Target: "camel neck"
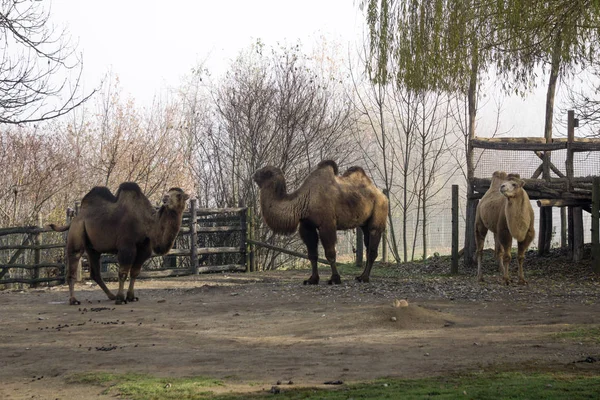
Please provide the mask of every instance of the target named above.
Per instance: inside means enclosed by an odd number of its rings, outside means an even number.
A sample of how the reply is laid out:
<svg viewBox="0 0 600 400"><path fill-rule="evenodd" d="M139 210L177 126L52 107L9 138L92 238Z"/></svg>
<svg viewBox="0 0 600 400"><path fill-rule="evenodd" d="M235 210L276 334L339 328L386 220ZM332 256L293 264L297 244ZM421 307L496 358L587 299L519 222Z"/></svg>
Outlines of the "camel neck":
<svg viewBox="0 0 600 400"><path fill-rule="evenodd" d="M158 218L155 231L152 239L152 245L153 251L157 254L164 254L168 252L172 246L175 239L180 229L181 223L181 215L174 210L169 209L163 206L157 214L157 218Z"/></svg>

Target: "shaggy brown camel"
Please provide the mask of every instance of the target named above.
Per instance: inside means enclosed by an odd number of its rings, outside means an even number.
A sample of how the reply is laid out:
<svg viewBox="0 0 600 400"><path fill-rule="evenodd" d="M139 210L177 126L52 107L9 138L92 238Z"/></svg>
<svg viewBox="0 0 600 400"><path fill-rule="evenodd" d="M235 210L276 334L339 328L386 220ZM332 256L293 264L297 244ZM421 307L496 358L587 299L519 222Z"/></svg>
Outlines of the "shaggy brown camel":
<svg viewBox="0 0 600 400"><path fill-rule="evenodd" d="M495 243L495 254L499 261L499 266L506 284L510 284L509 270L513 237L518 241L518 271L520 284L527 284L524 275L523 268L524 254L535 237L534 220L534 213L527 192L523 189L524 183L518 174L507 174L503 171L497 171L493 173L490 187L480 201L476 211L475 234L477 249L478 280L483 281L481 265L482 251L488 229L494 233Z"/></svg>
<svg viewBox="0 0 600 400"><path fill-rule="evenodd" d="M163 198L163 204L159 210L155 209L136 183L126 182L120 185L115 197L107 187L95 187L82 199L80 212L69 225L58 227L53 224L49 225L53 230L61 232L68 230L67 242L68 270L67 279L69 286L71 305L81 304L74 296L74 282L79 261L84 252L89 256L91 278L102 288L110 300L116 300L116 304L139 300L134 295L134 284L143 264L153 253L159 255L166 254L171 248L180 229L185 204L189 196L179 188L171 188ZM119 289L116 296L108 289L102 279L100 271L100 253L116 254L119 265ZM129 274L130 280L127 296L124 296L124 284Z"/></svg>
<svg viewBox="0 0 600 400"><path fill-rule="evenodd" d="M260 188L260 200L262 215L266 223L276 234L293 234L299 226L299 234L306 246L312 269L312 275L303 284L318 284L319 278L317 266L319 237L331 267L332 275L328 283L341 284L341 279L336 267L336 252L337 230L344 230L359 227L363 230L365 246L367 250L367 262L363 271L356 279L362 282L369 282L370 271L377 256L378 248L382 233L385 229L388 212L388 199L371 181L361 167L352 167L341 176L337 176L338 168L334 161L328 160L321 162L296 191L288 194L282 170L273 166L265 166L254 173L254 180Z"/></svg>

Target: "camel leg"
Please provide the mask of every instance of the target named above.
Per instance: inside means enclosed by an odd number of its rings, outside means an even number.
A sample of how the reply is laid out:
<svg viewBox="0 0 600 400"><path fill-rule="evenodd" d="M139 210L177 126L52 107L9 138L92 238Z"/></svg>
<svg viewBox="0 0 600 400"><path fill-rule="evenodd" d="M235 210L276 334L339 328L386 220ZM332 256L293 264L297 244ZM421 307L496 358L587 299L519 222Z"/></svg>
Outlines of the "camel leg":
<svg viewBox="0 0 600 400"><path fill-rule="evenodd" d="M378 253L378 248L381 238L382 233L378 230L374 229L373 229L366 226L362 227L365 246L367 250L367 262L363 271L361 275L356 277L356 281L368 283L370 279L370 273L373 266L374 262L377 257Z"/></svg>
<svg viewBox="0 0 600 400"><path fill-rule="evenodd" d="M79 266L79 263L85 249L84 240L85 233L83 224L79 219L75 218L72 223L67 236L67 243L66 248L67 258L67 273L66 279L69 286L69 305L77 305L82 304L74 297L74 285L77 275L77 270Z"/></svg>
<svg viewBox="0 0 600 400"><path fill-rule="evenodd" d="M82 303L75 298L74 293L74 285L76 278L77 270L81 256L82 256L83 252L82 250L68 250L68 268L66 279L69 286L69 305L79 305Z"/></svg>
<svg viewBox="0 0 600 400"><path fill-rule="evenodd" d="M500 245L500 251L498 257L503 273L503 278L506 285L509 285L511 281L510 278L510 267L511 257L512 237L508 231L508 229L503 229L498 233Z"/></svg>
<svg viewBox="0 0 600 400"><path fill-rule="evenodd" d="M328 280L328 284L341 284L341 279L338 271L336 265L336 251L337 231L335 227L321 227L319 230L319 234L324 250L326 258L329 262L331 267L332 274L330 279Z"/></svg>
<svg viewBox="0 0 600 400"><path fill-rule="evenodd" d="M115 300L116 296L108 289L103 280L101 275L100 266L100 258L101 254L90 249L87 249L86 253L87 252L90 263L90 275L92 279L96 282L108 297L111 300Z"/></svg>
<svg viewBox="0 0 600 400"><path fill-rule="evenodd" d="M135 261L131 269L130 276L129 288L127 292L126 301L138 301L139 299L134 294L134 287L135 281L140 272L142 267L144 263L151 255L151 251L149 247L144 248L138 248L137 252L137 256Z"/></svg>
<svg viewBox="0 0 600 400"><path fill-rule="evenodd" d="M483 247L485 243L485 238L487 234L488 229L482 224L476 223L475 230L476 249L477 267L477 277L478 281L483 282L484 280L482 272L482 255Z"/></svg>
<svg viewBox="0 0 600 400"><path fill-rule="evenodd" d="M119 248L117 256L119 264L119 287L118 292L116 298L116 304L120 304L127 303L124 293L124 285L128 275L135 260L135 246L126 246Z"/></svg>
<svg viewBox="0 0 600 400"><path fill-rule="evenodd" d="M318 244L319 236L316 229L311 225L305 222L301 222L299 228L299 234L302 240L305 244L307 248L308 256L311 264L312 272L310 278L304 281L305 286L306 284L317 285L319 282L319 276L317 264L318 254Z"/></svg>
<svg viewBox="0 0 600 400"><path fill-rule="evenodd" d="M524 241L518 243L518 264L519 284L528 285L527 281L525 280L523 266L524 258L524 254L533 240L535 235L535 232L533 228L530 228L528 231Z"/></svg>

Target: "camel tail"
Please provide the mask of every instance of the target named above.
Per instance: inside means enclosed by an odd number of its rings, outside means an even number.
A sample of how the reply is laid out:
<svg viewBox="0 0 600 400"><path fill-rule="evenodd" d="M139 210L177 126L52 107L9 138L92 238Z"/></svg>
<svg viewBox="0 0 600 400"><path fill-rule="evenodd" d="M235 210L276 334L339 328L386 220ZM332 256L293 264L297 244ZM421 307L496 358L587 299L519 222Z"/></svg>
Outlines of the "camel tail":
<svg viewBox="0 0 600 400"><path fill-rule="evenodd" d="M54 224L50 224L48 225L50 229L51 229L58 232L64 232L70 229L70 222L69 224L62 226L58 226Z"/></svg>

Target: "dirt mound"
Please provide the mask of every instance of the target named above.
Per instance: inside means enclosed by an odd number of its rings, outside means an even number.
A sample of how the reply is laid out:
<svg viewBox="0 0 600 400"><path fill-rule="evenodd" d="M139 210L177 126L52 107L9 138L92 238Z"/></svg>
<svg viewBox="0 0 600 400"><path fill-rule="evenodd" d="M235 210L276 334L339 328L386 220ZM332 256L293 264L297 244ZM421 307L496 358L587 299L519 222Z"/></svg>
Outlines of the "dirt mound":
<svg viewBox="0 0 600 400"><path fill-rule="evenodd" d="M455 325L461 319L451 314L442 312L413 303L409 304L403 300L399 305L396 300L393 305L385 306L380 312L379 319L383 319L389 326L395 329L408 330L431 329L436 329L442 327L447 327Z"/></svg>

